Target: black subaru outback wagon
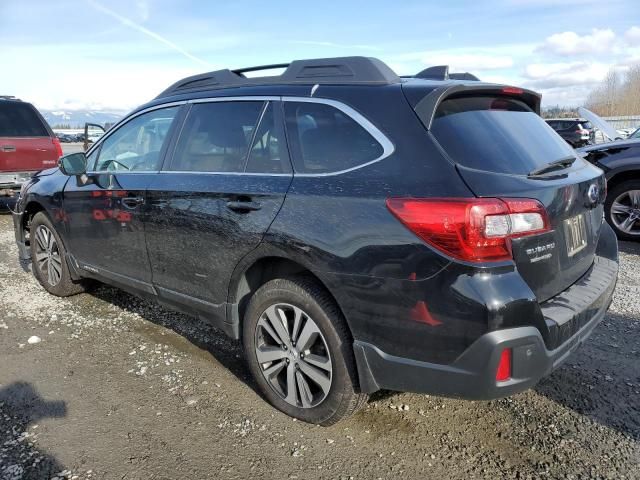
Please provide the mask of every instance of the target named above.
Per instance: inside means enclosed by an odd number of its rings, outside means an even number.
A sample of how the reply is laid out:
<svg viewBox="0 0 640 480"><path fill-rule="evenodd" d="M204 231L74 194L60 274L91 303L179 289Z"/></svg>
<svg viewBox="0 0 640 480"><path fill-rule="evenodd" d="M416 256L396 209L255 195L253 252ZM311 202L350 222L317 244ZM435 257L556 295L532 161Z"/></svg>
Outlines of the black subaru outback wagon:
<svg viewBox="0 0 640 480"><path fill-rule="evenodd" d="M328 425L355 411L371 393L383 388L473 399L500 398L529 388L563 362L595 328L610 304L618 270L616 237L602 216L606 189L602 171L580 158L539 116L540 96L528 90L478 82L470 74L449 74L445 68L427 69L414 77L400 78L379 60L361 57L292 61L280 76L246 78L250 69L217 71L183 79L118 123L85 154L63 156L57 169L44 170L22 189L14 222L21 257L32 259L34 276L50 293L65 297L82 291L87 279L97 279L204 319L244 344L248 366L266 399L280 410L305 421Z"/></svg>

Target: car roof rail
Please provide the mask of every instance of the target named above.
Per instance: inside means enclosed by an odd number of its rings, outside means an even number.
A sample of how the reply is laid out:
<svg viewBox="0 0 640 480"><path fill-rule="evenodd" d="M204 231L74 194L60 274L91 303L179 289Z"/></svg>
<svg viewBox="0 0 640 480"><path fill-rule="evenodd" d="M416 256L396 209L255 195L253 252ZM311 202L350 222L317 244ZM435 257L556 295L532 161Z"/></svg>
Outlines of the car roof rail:
<svg viewBox="0 0 640 480"><path fill-rule="evenodd" d="M0 100L5 100L18 101L22 101L14 96L6 95L0 95Z"/></svg>
<svg viewBox="0 0 640 480"><path fill-rule="evenodd" d="M476 81L480 81L478 77L468 72L456 73L449 73L449 65L442 65L436 66L429 67L421 71L413 77L415 78L446 81L447 80L457 80Z"/></svg>
<svg viewBox="0 0 640 480"><path fill-rule="evenodd" d="M187 77L175 83L158 95L156 99L194 91L256 85L297 84L329 84L344 85L351 84L374 85L384 85L400 83L400 77L384 63L378 59L370 57L352 56L320 59L296 60L286 64L277 64L243 68L233 70L225 69ZM286 68L282 75L257 77L246 77L244 73L277 68Z"/></svg>

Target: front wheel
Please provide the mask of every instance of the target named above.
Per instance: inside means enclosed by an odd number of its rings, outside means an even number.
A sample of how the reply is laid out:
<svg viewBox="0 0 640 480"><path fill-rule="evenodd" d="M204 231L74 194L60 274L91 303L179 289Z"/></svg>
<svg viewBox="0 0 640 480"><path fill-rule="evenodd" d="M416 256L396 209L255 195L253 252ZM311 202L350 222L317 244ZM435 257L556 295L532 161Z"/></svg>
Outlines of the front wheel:
<svg viewBox="0 0 640 480"><path fill-rule="evenodd" d="M66 251L58 234L47 215L43 212L39 212L34 215L30 225L30 246L33 274L41 285L50 293L54 295L64 297L76 294L84 291L84 286L81 282L72 280L66 260Z"/></svg>
<svg viewBox="0 0 640 480"><path fill-rule="evenodd" d="M279 410L291 416L310 423L325 425L330 425L353 413L366 402L368 396L358 392L356 370L350 335L343 317L333 300L326 291L312 279L305 277L270 280L256 292L248 305L243 326L243 343L249 367L260 389L268 401Z"/></svg>
<svg viewBox="0 0 640 480"><path fill-rule="evenodd" d="M619 239L624 240L640 240L640 180L629 180L616 185L608 194L605 204L606 218L616 233Z"/></svg>

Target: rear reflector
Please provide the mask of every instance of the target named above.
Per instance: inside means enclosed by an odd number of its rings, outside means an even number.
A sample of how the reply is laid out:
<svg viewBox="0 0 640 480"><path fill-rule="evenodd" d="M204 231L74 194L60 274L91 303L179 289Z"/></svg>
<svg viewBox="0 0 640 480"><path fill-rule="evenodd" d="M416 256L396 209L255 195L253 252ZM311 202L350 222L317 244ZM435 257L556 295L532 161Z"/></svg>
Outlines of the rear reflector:
<svg viewBox="0 0 640 480"><path fill-rule="evenodd" d="M512 350L509 348L503 350L501 354L500 359L496 373L496 381L505 381L511 379L511 366Z"/></svg>
<svg viewBox="0 0 640 480"><path fill-rule="evenodd" d="M422 239L445 254L462 260L474 262L501 261L512 259L510 239L549 231L549 224L545 209L537 200L521 199L473 198L469 199L449 198L419 199L409 198L389 198L386 206L405 226Z"/></svg>

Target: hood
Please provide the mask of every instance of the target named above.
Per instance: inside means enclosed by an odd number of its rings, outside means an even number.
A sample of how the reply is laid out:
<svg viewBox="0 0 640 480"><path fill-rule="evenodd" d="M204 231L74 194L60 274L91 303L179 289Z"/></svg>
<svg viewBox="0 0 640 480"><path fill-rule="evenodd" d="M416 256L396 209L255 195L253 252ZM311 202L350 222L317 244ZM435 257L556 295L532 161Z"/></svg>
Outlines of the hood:
<svg viewBox="0 0 640 480"><path fill-rule="evenodd" d="M587 119L588 120L607 137L612 141L621 138L619 133L608 123L603 119L596 114L585 108L581 107L578 110L579 115Z"/></svg>
<svg viewBox="0 0 640 480"><path fill-rule="evenodd" d="M37 172L32 176L35 177L40 177L49 176L58 173L58 174L62 174L58 167L53 167L47 169L41 170Z"/></svg>
<svg viewBox="0 0 640 480"><path fill-rule="evenodd" d="M593 145L589 145L575 150L582 152L588 153L600 150L605 150L613 148L623 148L636 147L640 146L640 139L636 139L632 140L624 140L612 141Z"/></svg>

